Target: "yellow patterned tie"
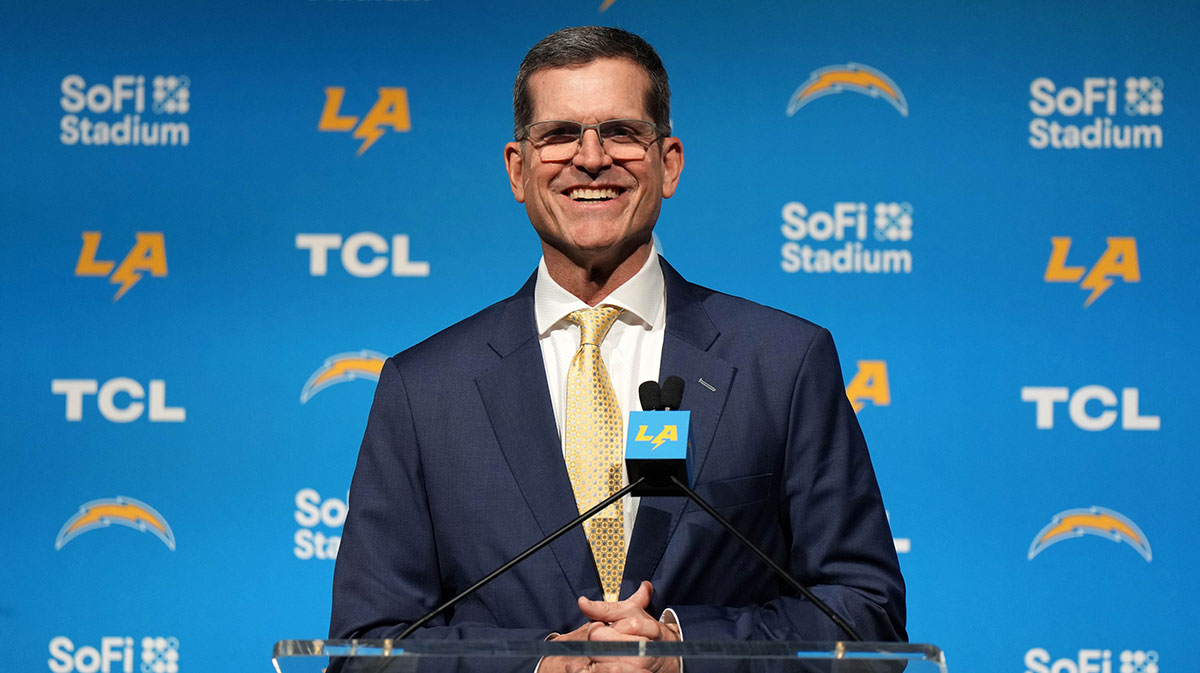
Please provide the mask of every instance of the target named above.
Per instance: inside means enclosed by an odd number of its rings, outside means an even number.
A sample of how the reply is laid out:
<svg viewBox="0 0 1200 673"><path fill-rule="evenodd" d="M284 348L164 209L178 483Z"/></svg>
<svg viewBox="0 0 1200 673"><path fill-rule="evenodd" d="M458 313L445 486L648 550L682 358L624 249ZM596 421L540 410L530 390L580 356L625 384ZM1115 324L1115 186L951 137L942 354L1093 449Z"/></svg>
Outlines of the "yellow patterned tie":
<svg viewBox="0 0 1200 673"><path fill-rule="evenodd" d="M581 328L581 342L568 370L564 439L564 454L579 513L586 511L621 488L623 479L622 418L618 402L600 352L600 344L621 312L619 308L603 305L573 312L566 318ZM617 601L625 562L623 508L619 500L603 510L584 525L600 577L605 601Z"/></svg>

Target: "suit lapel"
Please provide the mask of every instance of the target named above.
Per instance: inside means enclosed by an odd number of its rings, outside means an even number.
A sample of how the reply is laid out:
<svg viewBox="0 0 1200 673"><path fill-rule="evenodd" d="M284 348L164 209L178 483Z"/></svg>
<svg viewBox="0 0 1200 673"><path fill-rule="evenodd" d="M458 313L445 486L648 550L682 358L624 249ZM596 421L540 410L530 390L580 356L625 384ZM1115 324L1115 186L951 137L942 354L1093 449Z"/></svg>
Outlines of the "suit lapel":
<svg viewBox="0 0 1200 673"><path fill-rule="evenodd" d="M517 294L507 302L489 344L502 359L499 364L476 378L476 383L504 457L521 492L543 535L548 535L579 514L563 459L545 374L541 350L536 334L533 301L534 277ZM599 578L582 528L577 527L549 546L575 594L599 598Z"/></svg>
<svg viewBox="0 0 1200 673"><path fill-rule="evenodd" d="M720 334L706 312L698 294L700 289L688 283L663 260L661 260L666 286L667 320L659 377L678 376L685 381L682 409L692 411L689 462L693 484L700 477L736 371L735 366L707 352ZM687 500L682 497L644 497L640 503L623 578L622 597L628 596L640 581L652 577L683 514Z"/></svg>

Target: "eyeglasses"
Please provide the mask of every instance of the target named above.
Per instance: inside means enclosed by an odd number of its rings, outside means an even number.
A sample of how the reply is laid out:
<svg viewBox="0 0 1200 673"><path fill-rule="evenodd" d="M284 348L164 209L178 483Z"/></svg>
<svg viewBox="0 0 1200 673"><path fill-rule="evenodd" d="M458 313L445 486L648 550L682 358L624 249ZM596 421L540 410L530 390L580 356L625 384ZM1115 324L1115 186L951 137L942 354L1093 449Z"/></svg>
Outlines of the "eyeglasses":
<svg viewBox="0 0 1200 673"><path fill-rule="evenodd" d="M589 129L596 129L602 148L615 160L638 160L644 157L649 146L659 137L657 126L652 122L636 119L616 119L593 124L584 124L580 122L559 120L540 121L526 126L526 138L538 152L542 161L565 161L573 158L581 146L584 133Z"/></svg>

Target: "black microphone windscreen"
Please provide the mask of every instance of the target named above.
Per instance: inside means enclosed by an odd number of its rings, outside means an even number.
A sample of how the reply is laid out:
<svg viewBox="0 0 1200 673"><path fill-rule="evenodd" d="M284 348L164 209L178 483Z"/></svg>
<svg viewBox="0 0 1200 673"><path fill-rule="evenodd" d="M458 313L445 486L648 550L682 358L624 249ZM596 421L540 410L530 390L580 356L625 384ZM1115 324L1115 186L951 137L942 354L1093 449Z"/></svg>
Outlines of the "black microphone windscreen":
<svg viewBox="0 0 1200 673"><path fill-rule="evenodd" d="M660 402L661 396L659 384L655 381L646 381L639 385L639 396L643 411L654 411L660 409Z"/></svg>
<svg viewBox="0 0 1200 673"><path fill-rule="evenodd" d="M662 407L670 409L679 409L681 406L684 387L684 382L679 376L668 376L663 384L661 391L661 402Z"/></svg>

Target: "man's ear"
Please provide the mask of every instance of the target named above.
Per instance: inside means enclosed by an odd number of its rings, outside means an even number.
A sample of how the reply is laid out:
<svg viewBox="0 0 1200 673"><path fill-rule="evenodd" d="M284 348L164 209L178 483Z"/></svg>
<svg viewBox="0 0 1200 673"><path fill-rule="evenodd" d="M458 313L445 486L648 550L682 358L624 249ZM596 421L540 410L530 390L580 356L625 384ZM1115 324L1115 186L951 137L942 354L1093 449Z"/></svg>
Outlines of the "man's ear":
<svg viewBox="0 0 1200 673"><path fill-rule="evenodd" d="M663 185L663 198L670 198L675 192L684 164L684 155L681 141L675 137L662 138L661 155L664 170Z"/></svg>
<svg viewBox="0 0 1200 673"><path fill-rule="evenodd" d="M510 181L510 187L516 201L521 203L525 202L523 175L525 169L522 143L513 141L505 144L505 162Z"/></svg>

